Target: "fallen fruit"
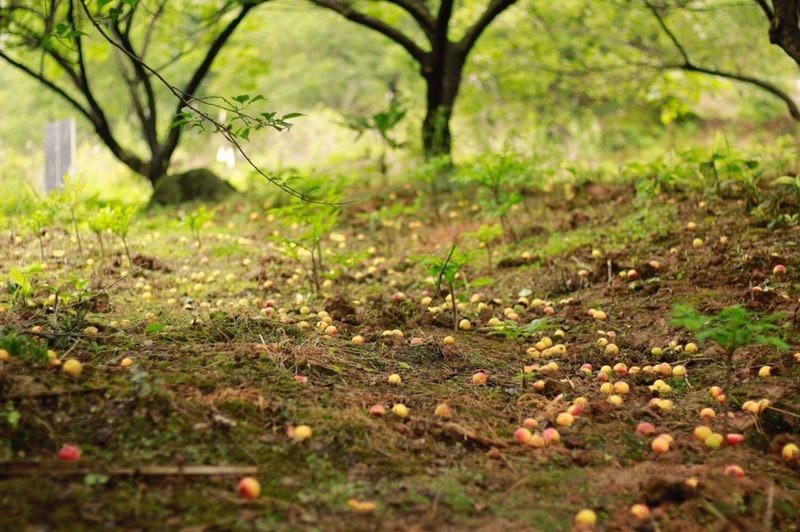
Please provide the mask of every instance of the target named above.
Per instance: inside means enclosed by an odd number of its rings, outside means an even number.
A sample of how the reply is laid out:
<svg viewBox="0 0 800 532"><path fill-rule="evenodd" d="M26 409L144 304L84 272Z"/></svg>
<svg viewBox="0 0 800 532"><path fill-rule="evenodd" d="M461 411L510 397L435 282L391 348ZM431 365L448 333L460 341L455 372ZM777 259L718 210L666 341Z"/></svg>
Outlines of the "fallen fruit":
<svg viewBox="0 0 800 532"><path fill-rule="evenodd" d="M81 453L78 447L74 445L70 444L63 445L58 454L59 460L68 462L72 462L76 461L80 459Z"/></svg>
<svg viewBox="0 0 800 532"><path fill-rule="evenodd" d="M580 525L596 525L597 519L595 512L589 509L580 510L575 516L574 519L575 524Z"/></svg>
<svg viewBox="0 0 800 532"><path fill-rule="evenodd" d="M662 436L658 436L651 443L651 449L658 454L663 454L668 452L670 447L670 443L667 439Z"/></svg>
<svg viewBox="0 0 800 532"><path fill-rule="evenodd" d="M703 408L700 413L701 420L702 419L711 419L716 417L716 415L715 411L711 408L706 407L708 408Z"/></svg>
<svg viewBox="0 0 800 532"><path fill-rule="evenodd" d="M401 403L396 403L392 408L392 412L397 416L401 418L406 418L409 414L409 410L405 405Z"/></svg>
<svg viewBox="0 0 800 532"><path fill-rule="evenodd" d="M698 349L696 344L690 342L685 345L684 350L687 353L693 353L697 352Z"/></svg>
<svg viewBox="0 0 800 532"><path fill-rule="evenodd" d="M384 406L380 404L376 404L372 406L371 406L369 410L369 415L376 416L382 416L386 414L386 410Z"/></svg>
<svg viewBox="0 0 800 532"><path fill-rule="evenodd" d="M471 330L472 326L471 322L467 319L461 319L458 325L459 329L464 330L466 331Z"/></svg>
<svg viewBox="0 0 800 532"><path fill-rule="evenodd" d="M777 264L773 269L773 274L785 274L787 270L785 266L782 264Z"/></svg>
<svg viewBox="0 0 800 532"><path fill-rule="evenodd" d="M377 503L370 501L360 501L357 499L352 498L347 500L347 504L350 508L357 512L368 513L374 511L377 507Z"/></svg>
<svg viewBox="0 0 800 532"><path fill-rule="evenodd" d="M638 519L642 520L646 520L650 516L650 512L649 507L645 504L635 504L631 506L630 511L631 514Z"/></svg>
<svg viewBox="0 0 800 532"><path fill-rule="evenodd" d="M257 498L260 494L261 489L260 484L257 480L251 477L244 477L237 483L237 492L244 497L251 500Z"/></svg>
<svg viewBox="0 0 800 532"><path fill-rule="evenodd" d="M123 367L128 367L132 365L133 365L133 360L128 357L124 357L120 362L120 366Z"/></svg>
<svg viewBox="0 0 800 532"><path fill-rule="evenodd" d="M545 441L547 445L558 443L560 440L560 433L554 428L550 427L543 431L542 436Z"/></svg>
<svg viewBox="0 0 800 532"><path fill-rule="evenodd" d="M391 374L388 378L388 382L391 384L397 385L401 384L402 380L401 376L398 374Z"/></svg>
<svg viewBox="0 0 800 532"><path fill-rule="evenodd" d="M617 381L619 382L614 383L613 388L614 393L621 395L628 394L630 389L628 383L621 381Z"/></svg>
<svg viewBox="0 0 800 532"><path fill-rule="evenodd" d="M532 429L538 428L539 424L537 420L533 418L527 418L523 421L523 425L525 428Z"/></svg>
<svg viewBox="0 0 800 532"><path fill-rule="evenodd" d="M574 416L567 412L563 412L557 415L556 422L557 425L563 427L567 427L571 426L574 422Z"/></svg>
<svg viewBox="0 0 800 532"><path fill-rule="evenodd" d="M702 442L705 442L707 438L713 434L712 429L706 426L699 426L694 429L693 434L695 438Z"/></svg>
<svg viewBox="0 0 800 532"><path fill-rule="evenodd" d="M532 436L531 432L527 428L521 427L515 430L514 435L514 439L520 443L527 444L531 440Z"/></svg>
<svg viewBox="0 0 800 532"><path fill-rule="evenodd" d="M0 349L0 361L8 361L9 359L9 353L8 351L4 349Z"/></svg>
<svg viewBox="0 0 800 532"><path fill-rule="evenodd" d="M312 436L313 431L309 426L305 425L300 425L295 427L290 436L294 442L300 442L304 441L308 439Z"/></svg>
<svg viewBox="0 0 800 532"><path fill-rule="evenodd" d="M783 446L781 454L784 460L790 461L800 457L800 449L795 443L790 443Z"/></svg>
<svg viewBox="0 0 800 532"><path fill-rule="evenodd" d="M445 403L441 403L435 408L434 415L438 417L444 418L448 418L452 417L452 411L450 407Z"/></svg>
<svg viewBox="0 0 800 532"><path fill-rule="evenodd" d="M544 448L547 443L543 436L539 434L534 434L527 444L535 448Z"/></svg>
<svg viewBox="0 0 800 532"><path fill-rule="evenodd" d="M454 337L450 336L446 336L442 341L444 345L455 345L456 341Z"/></svg>
<svg viewBox="0 0 800 532"><path fill-rule="evenodd" d="M728 476L733 476L739 478L744 478L745 472L740 466L733 464L727 465L724 469L724 474Z"/></svg>
<svg viewBox="0 0 800 532"><path fill-rule="evenodd" d="M724 439L722 435L717 433L713 433L708 435L704 441L705 445L714 449L718 449L722 444Z"/></svg>
<svg viewBox="0 0 800 532"><path fill-rule="evenodd" d="M725 440L727 445L733 447L738 445L743 442L745 438L743 434L735 433L726 434Z"/></svg>
<svg viewBox="0 0 800 532"><path fill-rule="evenodd" d="M615 406L619 406L623 404L624 401L622 397L618 395L610 395L607 400L610 403Z"/></svg>
<svg viewBox="0 0 800 532"><path fill-rule="evenodd" d="M364 337L360 335L357 335L352 338L352 343L356 345L362 345L366 342L365 341Z"/></svg>
<svg viewBox="0 0 800 532"><path fill-rule="evenodd" d="M637 433L645 435L649 435L655 432L655 427L652 423L646 422L642 422L637 425L636 430Z"/></svg>
<svg viewBox="0 0 800 532"><path fill-rule="evenodd" d="M474 374L471 378L472 384L478 385L482 385L486 384L488 380L488 376L486 373L479 371Z"/></svg>
<svg viewBox="0 0 800 532"><path fill-rule="evenodd" d="M62 367L62 371L75 378L77 378L81 375L82 371L82 366L80 362L74 358L70 358L64 362Z"/></svg>
<svg viewBox="0 0 800 532"><path fill-rule="evenodd" d="M760 368L758 372L758 376L763 378L768 377L771 375L771 367L769 366L764 366Z"/></svg>

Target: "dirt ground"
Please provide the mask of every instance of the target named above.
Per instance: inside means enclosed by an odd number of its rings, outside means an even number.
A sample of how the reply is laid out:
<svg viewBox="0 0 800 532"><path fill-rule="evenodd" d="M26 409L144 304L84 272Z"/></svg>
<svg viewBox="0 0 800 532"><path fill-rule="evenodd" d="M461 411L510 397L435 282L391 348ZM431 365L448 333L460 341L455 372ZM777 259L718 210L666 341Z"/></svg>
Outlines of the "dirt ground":
<svg viewBox="0 0 800 532"><path fill-rule="evenodd" d="M327 247L363 251L364 259L343 267L318 299L298 300L297 294L309 292L300 267L267 243L275 227L259 206L233 199L204 234L203 248L196 249L171 210L156 211L138 225L131 238L137 268L130 275L124 254L102 258L96 248L80 257L65 230L51 233L47 250L68 250L64 257L49 256L32 305L13 305L7 295L0 321L6 343L12 335L54 350L61 361L74 357L84 365L79 379L22 355L0 364L0 529L371 530L569 530L579 509L593 509L603 530L797 530L800 526L800 464L780 458L783 444L800 442L800 362L795 360L800 302L800 230L760 228L734 202L677 195L641 205L630 186L597 186L569 198L554 194L531 198L515 214L520 240L497 245L491 271L479 249L465 272L468 279L491 277L493 283L467 290L462 314L474 327L454 332L449 310L433 315L419 301L426 295L443 304L414 255L433 252L444 255L454 239L469 247L463 235L481 225L467 205L451 207L452 215L437 221L420 212L375 230L363 215L380 206L383 195L349 208ZM736 303L758 313L783 312L781 333L792 349L751 346L736 351L733 386L725 391L734 417L728 420L708 389L726 381L722 350L670 322L672 306L679 303L712 313ZM649 404L657 374L643 372L615 377L631 385L622 405L613 406L599 389L598 368L619 363L641 367L664 362L687 367L687 377L665 377L675 409L667 412ZM558 427L561 441L539 448L514 441L515 430L532 417L543 431L580 396L589 401L571 427ZM553 310L544 329L519 347L513 340L489 333L488 320L513 307L522 323L544 317L548 304ZM61 286L72 277L88 278L93 288L110 287L89 301L54 311L44 285ZM36 239L2 243L4 278L12 266L36 262L39 251ZM691 434L700 424L746 435L742 445L710 449ZM675 439L668 453L656 454L635 427L646 420ZM545 335L566 348L539 360L525 352ZM261 496L249 501L235 492L238 479L250 475L261 483ZM57 460L63 444L76 444L83 454L76 464ZM771 406L756 416L741 410L743 401L767 398ZM302 423L314 429L312 438L296 443L286 433ZM329 312L337 334L326 334L317 328L319 310ZM649 505L651 518L638 520L628 510L635 502ZM620 350L615 356L598 346L598 339L611 340ZM724 475L729 463L743 467L744 479ZM703 407L715 408L718 417L704 423L698 415ZM441 402L452 408L450 419L433 415ZM409 408L404 420L391 412L398 402ZM471 383L479 370L489 375L485 385ZM369 415L372 405L384 405L386 416ZM603 322L588 315L591 308L607 313ZM764 364L773 367L772 377L757 377ZM399 385L386 381L393 372L403 377ZM787 274L772 274L776 264L786 265ZM697 341L696 354L680 348ZM579 370L587 362L594 368L589 376ZM479 293L485 309L468 298ZM635 268L636 279L618 275ZM398 328L404 336L383 334Z"/></svg>

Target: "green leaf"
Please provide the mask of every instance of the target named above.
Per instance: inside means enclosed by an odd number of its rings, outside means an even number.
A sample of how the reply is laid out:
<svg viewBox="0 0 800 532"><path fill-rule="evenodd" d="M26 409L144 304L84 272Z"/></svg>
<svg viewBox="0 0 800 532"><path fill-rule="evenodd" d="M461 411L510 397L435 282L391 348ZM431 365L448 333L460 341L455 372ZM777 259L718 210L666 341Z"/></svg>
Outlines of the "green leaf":
<svg viewBox="0 0 800 532"><path fill-rule="evenodd" d="M166 327L166 325L161 323L156 322L151 324L146 327L145 332L148 334L156 334L162 332Z"/></svg>

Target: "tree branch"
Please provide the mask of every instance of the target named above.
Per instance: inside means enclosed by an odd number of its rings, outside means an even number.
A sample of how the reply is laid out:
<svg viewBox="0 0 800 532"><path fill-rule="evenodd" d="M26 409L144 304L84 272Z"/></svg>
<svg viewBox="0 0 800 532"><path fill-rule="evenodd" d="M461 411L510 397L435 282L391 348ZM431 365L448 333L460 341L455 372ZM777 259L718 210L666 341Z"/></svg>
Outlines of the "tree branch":
<svg viewBox="0 0 800 532"><path fill-rule="evenodd" d="M421 64L425 62L427 53L420 47L409 37L396 28L393 27L381 20L354 9L349 4L339 0L310 0L313 4L336 12L348 19L356 23L374 30L378 32L400 45L416 60Z"/></svg>
<svg viewBox="0 0 800 532"><path fill-rule="evenodd" d="M498 16L505 10L514 4L518 0L491 0L485 11L479 18L467 31L464 36L458 44L461 54L466 57L484 31L494 20Z"/></svg>
<svg viewBox="0 0 800 532"><path fill-rule="evenodd" d="M386 1L399 7L412 16L417 23L426 35L431 43L434 39L436 22L427 6L420 0L386 0Z"/></svg>
<svg viewBox="0 0 800 532"><path fill-rule="evenodd" d="M668 26L658 9L648 0L643 0L654 16L662 29L671 41L682 57L684 62L672 65L666 65L666 68L681 69L686 71L700 73L733 80L759 87L782 100L786 105L790 114L794 120L800 121L800 110L797 105L788 94L777 86L771 83L752 76L695 65L691 60L688 52Z"/></svg>
<svg viewBox="0 0 800 532"><path fill-rule="evenodd" d="M191 110L203 119L214 125L216 131L222 135L225 140L229 142L251 167L255 171L273 185L287 193L305 202L323 205L332 205L327 202L317 200L304 193L293 188L278 178L266 174L250 157L245 151L235 135L227 127L199 108L195 104L196 100L170 83L157 71L151 67L146 62L141 61L142 66L162 83L177 98L184 103L185 107ZM107 42L117 49L127 54L126 50L106 33L98 21L93 18L84 0L79 0L87 16L94 27ZM257 4L251 3L243 7L251 8Z"/></svg>
<svg viewBox="0 0 800 532"><path fill-rule="evenodd" d="M784 102L787 107L790 114L794 120L800 121L800 109L790 96L783 90L774 84L752 76L703 67L692 64L681 64L671 68L679 68L688 71L701 73L729 79L752 85L760 88L775 96Z"/></svg>
<svg viewBox="0 0 800 532"><path fill-rule="evenodd" d="M214 61L226 43L239 25L255 5L249 3L244 5L234 19L230 21L220 34L216 37L207 51L203 60L197 68L189 81L181 92L183 96L179 100L173 115L178 118L183 108L196 96L193 96L208 73ZM172 126L162 150L162 155L169 157L176 148L181 134L181 128ZM153 157L158 158L159 154Z"/></svg>
<svg viewBox="0 0 800 532"><path fill-rule="evenodd" d="M0 57L10 65L41 83L60 96L85 117L90 123L94 124L94 121L89 111L85 108L73 97L53 82L49 80L43 75L38 73L21 63L17 61L0 49Z"/></svg>
<svg viewBox="0 0 800 532"><path fill-rule="evenodd" d="M643 0L645 4L653 14L661 28L671 41L682 57L686 65L690 65L691 63L690 59L686 50L674 34L667 25L663 17L656 7L648 0Z"/></svg>

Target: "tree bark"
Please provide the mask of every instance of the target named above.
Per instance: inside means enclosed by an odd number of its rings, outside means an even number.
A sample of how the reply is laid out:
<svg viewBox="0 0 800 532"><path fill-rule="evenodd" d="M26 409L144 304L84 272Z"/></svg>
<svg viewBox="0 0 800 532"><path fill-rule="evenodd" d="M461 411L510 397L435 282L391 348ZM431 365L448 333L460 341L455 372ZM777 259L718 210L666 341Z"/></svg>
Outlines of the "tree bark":
<svg viewBox="0 0 800 532"><path fill-rule="evenodd" d="M424 155L426 160L436 157L451 155L452 139L450 124L455 104L461 84L464 61L449 42L439 60L428 66L423 71L423 75L426 82L426 112L422 127L422 135Z"/></svg>
<svg viewBox="0 0 800 532"><path fill-rule="evenodd" d="M756 0L763 10L770 22L769 34L770 42L782 48L794 61L800 65L800 2L796 0L772 0L772 9L765 0Z"/></svg>

